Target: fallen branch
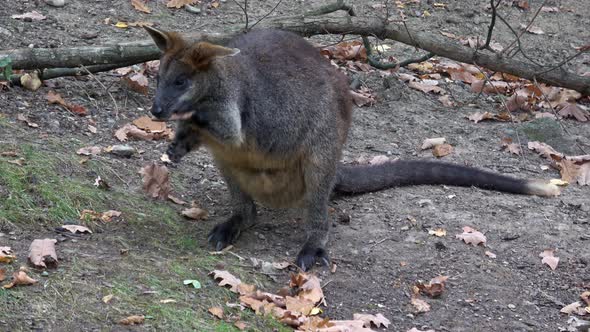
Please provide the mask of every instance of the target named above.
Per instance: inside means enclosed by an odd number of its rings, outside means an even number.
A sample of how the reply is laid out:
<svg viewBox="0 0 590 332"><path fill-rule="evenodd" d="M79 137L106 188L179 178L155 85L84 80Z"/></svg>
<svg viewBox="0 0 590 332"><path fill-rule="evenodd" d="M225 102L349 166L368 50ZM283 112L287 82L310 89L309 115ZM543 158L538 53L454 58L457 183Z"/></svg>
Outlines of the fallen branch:
<svg viewBox="0 0 590 332"><path fill-rule="evenodd" d="M509 58L500 54L475 50L459 44L439 35L423 32L414 32L410 35L403 27L384 23L381 19L362 17L318 17L305 15L287 17L269 18L258 25L261 27L282 29L306 36L333 34L351 34L363 36L376 36L377 38L393 40L422 49L431 53L457 61L472 64L476 63L493 71L508 73L516 76L578 91L585 95L590 95L590 77L583 77L562 68L546 71L550 66L541 66ZM104 46L47 49L41 48L5 50L0 51L0 58L10 57L14 69L60 68L121 63L139 63L159 58L160 52L150 39L136 42L130 42ZM223 44L242 32L243 28L235 27L229 31L221 33L192 33L184 35L191 41L206 41Z"/></svg>

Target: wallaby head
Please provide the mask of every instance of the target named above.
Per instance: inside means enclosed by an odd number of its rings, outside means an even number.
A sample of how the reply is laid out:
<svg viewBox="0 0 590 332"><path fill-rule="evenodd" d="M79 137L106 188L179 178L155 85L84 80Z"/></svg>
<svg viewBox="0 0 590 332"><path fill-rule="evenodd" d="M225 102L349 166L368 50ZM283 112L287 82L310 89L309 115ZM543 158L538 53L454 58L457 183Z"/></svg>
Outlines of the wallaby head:
<svg viewBox="0 0 590 332"><path fill-rule="evenodd" d="M193 43L188 43L177 32L168 32L146 26L144 27L159 48L164 53L161 59L157 83L157 89L151 113L159 119L188 119L195 116L195 112L199 110L199 105L205 102L211 102L212 96L220 93L219 89L223 79L218 68L216 68L216 60L237 55L241 50L234 48L230 48L205 42Z"/></svg>

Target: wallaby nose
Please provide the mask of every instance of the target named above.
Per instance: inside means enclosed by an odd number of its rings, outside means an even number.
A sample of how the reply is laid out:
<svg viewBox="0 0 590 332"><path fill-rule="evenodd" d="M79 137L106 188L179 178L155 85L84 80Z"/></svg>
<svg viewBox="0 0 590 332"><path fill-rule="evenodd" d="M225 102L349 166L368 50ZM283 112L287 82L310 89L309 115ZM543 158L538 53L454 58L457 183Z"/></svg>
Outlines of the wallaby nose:
<svg viewBox="0 0 590 332"><path fill-rule="evenodd" d="M156 117L158 118L159 117L162 115L163 108L159 105L155 103L154 103L151 109L151 113Z"/></svg>

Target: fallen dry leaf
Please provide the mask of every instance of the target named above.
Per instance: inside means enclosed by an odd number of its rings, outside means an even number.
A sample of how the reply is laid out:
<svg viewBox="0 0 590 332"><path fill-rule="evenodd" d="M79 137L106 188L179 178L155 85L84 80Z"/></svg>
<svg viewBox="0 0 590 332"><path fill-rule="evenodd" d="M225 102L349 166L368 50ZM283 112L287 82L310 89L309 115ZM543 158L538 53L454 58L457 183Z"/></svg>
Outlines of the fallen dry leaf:
<svg viewBox="0 0 590 332"><path fill-rule="evenodd" d="M33 21L37 21L46 19L46 16L45 16L40 13L36 11L33 11L18 15L15 15L17 14L11 16L11 18L16 19L23 19L21 20L29 19Z"/></svg>
<svg viewBox="0 0 590 332"><path fill-rule="evenodd" d="M100 215L100 219L104 222L111 222L113 218L116 218L122 215L120 211L113 210L109 210L105 212L104 212Z"/></svg>
<svg viewBox="0 0 590 332"><path fill-rule="evenodd" d="M574 118L581 122L586 122L590 120L590 114L585 110L576 104L571 102L567 103L561 105L561 109L558 112L559 115L565 118Z"/></svg>
<svg viewBox="0 0 590 332"><path fill-rule="evenodd" d="M489 251L485 251L484 254L490 258L494 259L496 258L496 254L493 253Z"/></svg>
<svg viewBox="0 0 590 332"><path fill-rule="evenodd" d="M534 26L529 26L527 29L527 26L521 23L520 28L524 30L526 29L526 32L528 32L532 34L540 35L544 34L544 32L541 28Z"/></svg>
<svg viewBox="0 0 590 332"><path fill-rule="evenodd" d="M442 237L446 236L447 233L445 229L441 228L439 228L432 230L432 229L428 231L429 236L430 235L433 235L438 237Z"/></svg>
<svg viewBox="0 0 590 332"><path fill-rule="evenodd" d="M161 121L156 121L147 116L143 116L141 117L136 119L131 123L134 125L138 128L147 132L154 133L158 133L165 132L167 128L165 122Z"/></svg>
<svg viewBox="0 0 590 332"><path fill-rule="evenodd" d="M422 313L430 311L430 305L425 301L421 299L416 297L412 297L410 303L414 306L416 314L417 313Z"/></svg>
<svg viewBox="0 0 590 332"><path fill-rule="evenodd" d="M143 0L131 0L131 3L133 7L137 10L141 12L147 13L151 13L151 10L146 4Z"/></svg>
<svg viewBox="0 0 590 332"><path fill-rule="evenodd" d="M114 295L113 294L109 294L105 296L102 299L103 303L108 304L114 297Z"/></svg>
<svg viewBox="0 0 590 332"><path fill-rule="evenodd" d="M34 266L40 268L48 268L46 267L56 268L58 263L57 255L55 249L55 244L58 241L54 239L34 239L30 246L28 258L30 263Z"/></svg>
<svg viewBox="0 0 590 332"><path fill-rule="evenodd" d="M26 89L31 91L35 91L39 89L41 87L42 83L36 70L32 72L24 74L20 77L20 82L22 86Z"/></svg>
<svg viewBox="0 0 590 332"><path fill-rule="evenodd" d="M433 80L423 80L422 82L414 81L409 82L408 85L409 87L422 92L427 93L432 92L436 94L440 94L444 92L444 90L438 86L433 82L437 82Z"/></svg>
<svg viewBox="0 0 590 332"><path fill-rule="evenodd" d="M176 204L181 205L186 205L187 203L187 202L177 197L170 194L168 195L168 199Z"/></svg>
<svg viewBox="0 0 590 332"><path fill-rule="evenodd" d="M142 174L143 188L152 198L166 199L170 193L171 190L169 180L169 172L166 166L158 165L153 162L152 163L143 167L140 171L141 176Z"/></svg>
<svg viewBox="0 0 590 332"><path fill-rule="evenodd" d="M422 145L420 149L425 150L434 147L438 145L444 144L446 141L447 140L443 137L438 137L440 138L429 138L424 140Z"/></svg>
<svg viewBox="0 0 590 332"><path fill-rule="evenodd" d="M92 231L86 227L85 226L77 225L63 225L59 227L73 233L92 233Z"/></svg>
<svg viewBox="0 0 590 332"><path fill-rule="evenodd" d="M550 249L546 249L538 256L542 257L542 263L548 265L552 270L556 270L559 261L559 257L554 256L554 250Z"/></svg>
<svg viewBox="0 0 590 332"><path fill-rule="evenodd" d="M442 145L437 145L433 148L432 152L435 157L439 158L443 157L452 153L453 149L453 147L449 144L440 144Z"/></svg>
<svg viewBox="0 0 590 332"><path fill-rule="evenodd" d="M286 296L285 300L286 308L289 312L290 311L296 315L302 315L306 316L310 314L311 310L314 308L315 304L310 300L296 297Z"/></svg>
<svg viewBox="0 0 590 332"><path fill-rule="evenodd" d="M28 117L21 113L20 113L18 114L17 115L17 120L24 122L30 127L34 128L38 128L39 126L39 125L33 122L29 121Z"/></svg>
<svg viewBox="0 0 590 332"><path fill-rule="evenodd" d="M46 98L50 104L56 104L61 105L61 106L75 114L80 116L84 116L88 115L88 111L82 106L81 105L71 104L66 102L61 95L52 90L51 90L47 93Z"/></svg>
<svg viewBox="0 0 590 332"><path fill-rule="evenodd" d="M242 331L247 329L248 325L244 322L239 320L235 322L234 321L234 326L240 330Z"/></svg>
<svg viewBox="0 0 590 332"><path fill-rule="evenodd" d="M466 117L470 120L476 123L480 122L484 120L488 120L497 119L494 117L496 116L491 113L486 111L487 112L482 113L478 112L473 113Z"/></svg>
<svg viewBox="0 0 590 332"><path fill-rule="evenodd" d="M487 240L484 234L468 226L464 226L463 229L463 233L455 235L457 236L455 237L462 240L467 244L471 244L475 246L479 245L480 244L484 244L484 247Z"/></svg>
<svg viewBox="0 0 590 332"><path fill-rule="evenodd" d="M120 320L119 321L118 323L122 325L139 325L144 323L145 317L146 316L140 315L131 315L133 316L129 316Z"/></svg>
<svg viewBox="0 0 590 332"><path fill-rule="evenodd" d="M438 100L446 107L452 107L456 106L455 102L451 100L449 95L443 95L438 98Z"/></svg>
<svg viewBox="0 0 590 332"><path fill-rule="evenodd" d="M180 8L188 4L189 5L196 3L199 0L169 0L166 5L169 8Z"/></svg>
<svg viewBox="0 0 590 332"><path fill-rule="evenodd" d="M371 324L378 328L382 326L386 328L390 325L391 322L381 314L379 313L375 315L367 314L359 314L355 313L354 315L353 313L353 319L356 320L360 320L364 322L363 326L368 328L371 327Z"/></svg>
<svg viewBox="0 0 590 332"><path fill-rule="evenodd" d="M359 107L361 107L367 105L371 106L376 103L375 97L369 92L371 91L363 91L362 89L358 91L351 90L349 91L352 97L354 103Z"/></svg>
<svg viewBox="0 0 590 332"><path fill-rule="evenodd" d="M569 315L574 314L582 316L586 315L587 313L585 309L582 304L578 301L577 301L567 305L560 310L561 313L564 313Z"/></svg>
<svg viewBox="0 0 590 332"><path fill-rule="evenodd" d="M590 291L584 291L580 296L581 299L585 302L587 306L590 306Z"/></svg>
<svg viewBox="0 0 590 332"><path fill-rule="evenodd" d="M97 155L101 153L102 152L102 148L97 146L92 146L88 147L80 148L81 149L77 150L77 154L82 155L90 156L91 155Z"/></svg>
<svg viewBox="0 0 590 332"><path fill-rule="evenodd" d="M562 159L563 155L550 146L548 144L536 141L530 141L527 145L529 149L534 151L540 154L544 157L548 159L552 159L553 156L556 156Z"/></svg>
<svg viewBox="0 0 590 332"><path fill-rule="evenodd" d="M122 142L125 142L130 137L146 140L152 140L155 136L142 130L131 124L126 124L115 132L115 137Z"/></svg>
<svg viewBox="0 0 590 332"><path fill-rule="evenodd" d="M6 246L2 246L1 248L0 246L0 263L9 263L13 262L16 258L16 257L13 253L11 248Z"/></svg>
<svg viewBox="0 0 590 332"><path fill-rule="evenodd" d="M214 280L218 281L219 286L230 286L230 290L235 293L238 293L238 285L242 284L241 283L241 280L234 276L230 273L228 271L222 270L215 270L208 274L212 275Z"/></svg>
<svg viewBox="0 0 590 332"><path fill-rule="evenodd" d="M446 280L450 277L446 276L438 276L434 278L427 284L422 283L418 283L416 286L422 293L434 298L440 296L444 290Z"/></svg>
<svg viewBox="0 0 590 332"><path fill-rule="evenodd" d="M386 156L384 155L379 155L370 159L368 163L371 165L380 165L386 163L391 160Z"/></svg>
<svg viewBox="0 0 590 332"><path fill-rule="evenodd" d="M0 268L0 282L4 281L6 277L6 270L4 268Z"/></svg>
<svg viewBox="0 0 590 332"><path fill-rule="evenodd" d="M141 73L134 73L129 75L122 77L122 81L132 90L147 95L148 91L148 80L146 76ZM138 23L137 25L142 25Z"/></svg>
<svg viewBox="0 0 590 332"><path fill-rule="evenodd" d="M511 153L517 155L521 155L522 151L519 144L517 143L513 143L511 138L506 137L501 140L501 144L502 148Z"/></svg>
<svg viewBox="0 0 590 332"><path fill-rule="evenodd" d="M197 220L206 220L208 217L208 213L206 210L196 207L192 207L187 209L182 210L181 214L185 217L190 219Z"/></svg>
<svg viewBox="0 0 590 332"><path fill-rule="evenodd" d="M31 285L37 283L38 281L28 276L25 271L23 269L16 271L13 274L12 281L8 284L2 286L2 288L7 289L20 285Z"/></svg>
<svg viewBox="0 0 590 332"><path fill-rule="evenodd" d="M208 309L209 313L210 313L216 317L220 319L223 319L224 314L223 313L223 308L219 307L212 307Z"/></svg>

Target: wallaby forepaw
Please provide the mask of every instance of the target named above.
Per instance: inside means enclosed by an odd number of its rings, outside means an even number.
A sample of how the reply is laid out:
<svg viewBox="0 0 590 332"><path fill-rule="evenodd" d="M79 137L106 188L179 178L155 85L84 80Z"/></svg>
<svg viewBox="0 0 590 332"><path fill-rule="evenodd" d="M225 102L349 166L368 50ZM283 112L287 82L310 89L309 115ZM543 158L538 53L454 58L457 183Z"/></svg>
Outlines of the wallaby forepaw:
<svg viewBox="0 0 590 332"><path fill-rule="evenodd" d="M174 163L179 163L183 156L187 154L187 151L186 151L177 145L173 144L171 144L168 148L166 152L166 154L171 162Z"/></svg>
<svg viewBox="0 0 590 332"><path fill-rule="evenodd" d="M311 269L317 263L323 266L330 266L330 261L329 256L327 252L324 248L320 247L311 246L306 244L301 250L297 256L296 263L303 271L307 271Z"/></svg>
<svg viewBox="0 0 590 332"><path fill-rule="evenodd" d="M225 222L219 224L215 226L209 234L208 238L208 242L216 249L214 250L220 251L231 244L235 242L239 236L241 232L241 227L239 222L236 222L235 218L240 218L238 217L232 217L231 219Z"/></svg>

